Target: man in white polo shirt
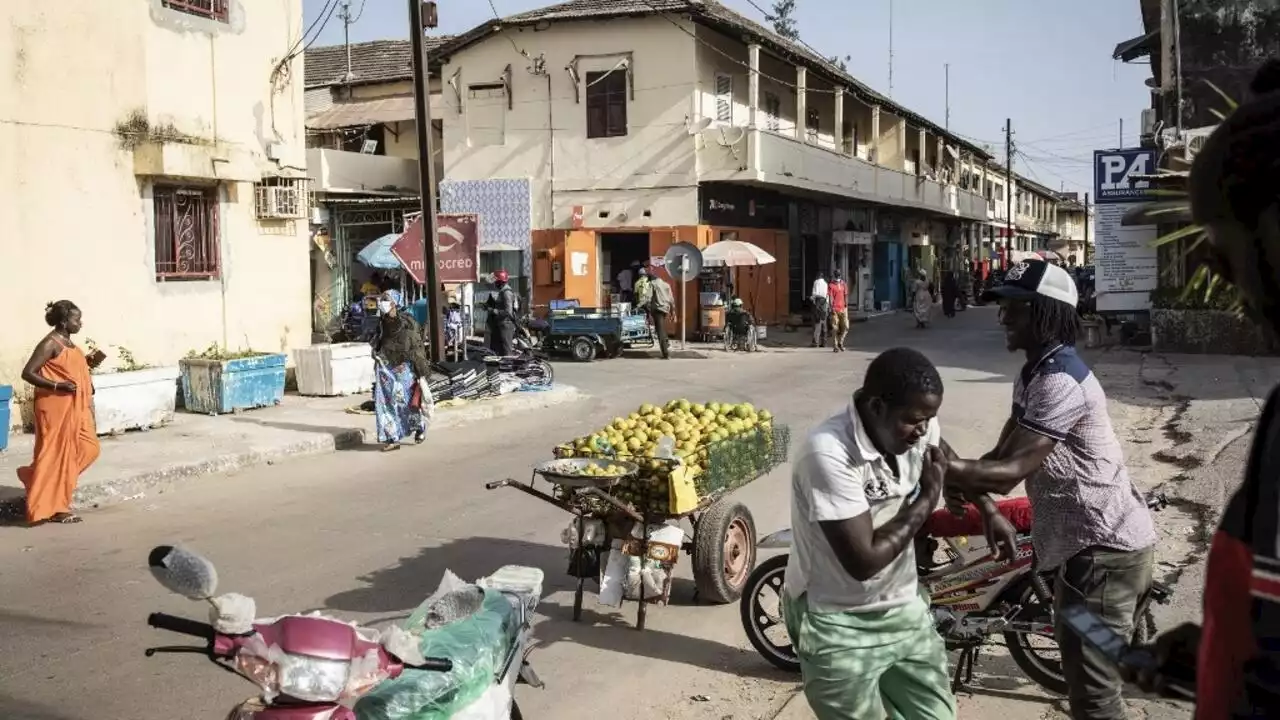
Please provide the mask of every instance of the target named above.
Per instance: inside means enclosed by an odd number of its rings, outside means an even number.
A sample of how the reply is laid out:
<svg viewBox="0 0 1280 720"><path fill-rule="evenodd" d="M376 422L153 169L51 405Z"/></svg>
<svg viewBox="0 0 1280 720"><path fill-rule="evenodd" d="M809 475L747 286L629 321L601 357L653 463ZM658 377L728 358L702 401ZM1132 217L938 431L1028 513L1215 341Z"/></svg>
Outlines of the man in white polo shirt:
<svg viewBox="0 0 1280 720"><path fill-rule="evenodd" d="M869 366L864 381L847 408L811 431L794 466L792 481L792 525L794 542L785 580L784 614L791 641L799 656L807 700L819 720L953 720L956 712L943 643L934 629L928 605L919 591L913 539L939 502L946 464L936 415L942 401L943 385L935 366L918 351L898 347L882 353Z"/></svg>

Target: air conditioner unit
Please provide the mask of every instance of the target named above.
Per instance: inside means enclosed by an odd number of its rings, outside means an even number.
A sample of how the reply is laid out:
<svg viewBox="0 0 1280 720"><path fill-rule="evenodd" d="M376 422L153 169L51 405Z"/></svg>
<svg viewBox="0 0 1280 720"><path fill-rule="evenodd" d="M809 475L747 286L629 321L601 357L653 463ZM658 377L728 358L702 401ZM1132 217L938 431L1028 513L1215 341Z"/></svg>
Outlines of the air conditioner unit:
<svg viewBox="0 0 1280 720"><path fill-rule="evenodd" d="M305 179L273 178L257 185L255 189L257 215L258 219L300 219L308 217L305 187Z"/></svg>
<svg viewBox="0 0 1280 720"><path fill-rule="evenodd" d="M1186 163L1190 164L1196 155L1204 145L1208 138L1216 128L1216 126L1211 126L1184 131L1184 158Z"/></svg>
<svg viewBox="0 0 1280 720"><path fill-rule="evenodd" d="M1140 132L1142 136L1149 136L1154 134L1156 123L1156 114L1154 108L1146 108L1141 111L1140 122Z"/></svg>

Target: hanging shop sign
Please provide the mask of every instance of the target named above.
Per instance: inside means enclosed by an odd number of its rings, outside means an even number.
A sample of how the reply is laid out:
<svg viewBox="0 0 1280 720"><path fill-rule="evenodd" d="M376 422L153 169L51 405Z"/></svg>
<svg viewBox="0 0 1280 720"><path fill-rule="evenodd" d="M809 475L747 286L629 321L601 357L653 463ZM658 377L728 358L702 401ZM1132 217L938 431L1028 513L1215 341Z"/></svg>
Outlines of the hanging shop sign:
<svg viewBox="0 0 1280 720"><path fill-rule="evenodd" d="M479 259L479 225L478 216L474 214L439 214L437 218L437 267L438 281L442 283L469 283L478 281ZM416 282L421 285L426 284L422 221L420 216L413 220L392 247L392 251Z"/></svg>

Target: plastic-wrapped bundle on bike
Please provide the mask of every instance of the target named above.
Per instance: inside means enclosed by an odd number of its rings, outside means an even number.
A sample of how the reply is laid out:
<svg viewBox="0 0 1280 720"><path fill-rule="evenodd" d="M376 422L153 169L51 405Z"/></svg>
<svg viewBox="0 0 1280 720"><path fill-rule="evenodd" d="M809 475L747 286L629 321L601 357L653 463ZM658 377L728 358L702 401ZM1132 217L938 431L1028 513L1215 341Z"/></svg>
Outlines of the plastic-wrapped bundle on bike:
<svg viewBox="0 0 1280 720"><path fill-rule="evenodd" d="M444 720L454 717L474 704L494 686L494 678L503 669L520 628L519 610L504 593L463 583L450 573L435 594L419 606L405 623L405 629L417 639L422 656L448 658L454 663L451 672L443 673L406 668L400 677L382 683L358 702L355 708L360 720Z"/></svg>

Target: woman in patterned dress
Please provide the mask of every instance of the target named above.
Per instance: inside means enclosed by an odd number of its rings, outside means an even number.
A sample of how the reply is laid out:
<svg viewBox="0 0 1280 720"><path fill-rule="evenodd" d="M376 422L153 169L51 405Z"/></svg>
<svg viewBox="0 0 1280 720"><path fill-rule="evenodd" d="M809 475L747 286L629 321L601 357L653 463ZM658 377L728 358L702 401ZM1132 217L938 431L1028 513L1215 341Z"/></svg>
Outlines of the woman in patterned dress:
<svg viewBox="0 0 1280 720"><path fill-rule="evenodd" d="M432 403L427 381L429 374L423 335L414 319L402 311L400 291L387 290L378 301L380 320L378 331L373 343L375 363L375 414L378 440L386 451L397 450L405 437L412 436L415 443L421 443L425 437L428 416Z"/></svg>

